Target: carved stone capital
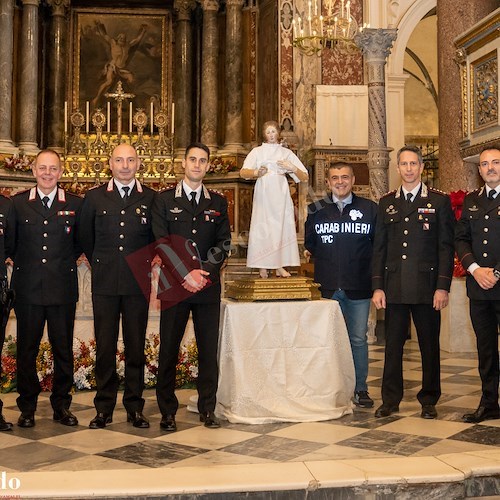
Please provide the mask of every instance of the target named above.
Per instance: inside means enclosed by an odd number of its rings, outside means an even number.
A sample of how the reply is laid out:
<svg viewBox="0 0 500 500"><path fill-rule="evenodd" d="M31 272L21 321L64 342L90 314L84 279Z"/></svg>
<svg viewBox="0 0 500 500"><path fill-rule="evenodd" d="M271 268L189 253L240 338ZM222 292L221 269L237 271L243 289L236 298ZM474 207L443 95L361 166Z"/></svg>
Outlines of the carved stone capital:
<svg viewBox="0 0 500 500"><path fill-rule="evenodd" d="M397 29L375 29L367 28L356 35L355 40L357 45L365 55L367 63L385 61L390 52L393 43L397 36Z"/></svg>
<svg viewBox="0 0 500 500"><path fill-rule="evenodd" d="M203 11L218 11L219 7L219 3L218 0L201 0L200 3Z"/></svg>
<svg viewBox="0 0 500 500"><path fill-rule="evenodd" d="M22 2L23 6L27 6L29 5L33 6L38 7L40 3L40 0L22 0Z"/></svg>
<svg viewBox="0 0 500 500"><path fill-rule="evenodd" d="M55 16L65 16L66 12L70 5L70 0L45 0L47 5L51 7L52 9L52 15Z"/></svg>
<svg viewBox="0 0 500 500"><path fill-rule="evenodd" d="M174 0L174 8L178 16L178 20L185 21L189 21L191 18L191 13L195 6L195 0Z"/></svg>

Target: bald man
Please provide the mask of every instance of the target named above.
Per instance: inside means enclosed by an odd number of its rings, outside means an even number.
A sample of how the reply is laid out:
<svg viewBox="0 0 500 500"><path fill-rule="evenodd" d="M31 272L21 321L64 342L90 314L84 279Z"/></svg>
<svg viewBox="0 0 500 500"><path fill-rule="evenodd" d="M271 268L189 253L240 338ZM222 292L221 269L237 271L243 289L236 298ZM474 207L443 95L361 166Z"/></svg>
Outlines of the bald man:
<svg viewBox="0 0 500 500"><path fill-rule="evenodd" d="M120 318L122 322L122 332L125 349L125 380L123 403L127 412L127 421L139 428L149 428L149 422L143 414L144 400L142 396L144 385L144 347L148 315L149 291L144 289L144 282L150 284L151 256L127 259L129 255L147 246L153 240L151 224L151 208L156 192L142 185L135 177L141 162L134 148L127 144L121 144L113 150L109 163L113 177L108 183L90 190L84 199L80 223L80 241L92 269L92 294L96 348L96 377L97 391L94 402L97 413L88 426L92 429L105 428L111 421L116 402L119 380L116 370L116 355Z"/></svg>

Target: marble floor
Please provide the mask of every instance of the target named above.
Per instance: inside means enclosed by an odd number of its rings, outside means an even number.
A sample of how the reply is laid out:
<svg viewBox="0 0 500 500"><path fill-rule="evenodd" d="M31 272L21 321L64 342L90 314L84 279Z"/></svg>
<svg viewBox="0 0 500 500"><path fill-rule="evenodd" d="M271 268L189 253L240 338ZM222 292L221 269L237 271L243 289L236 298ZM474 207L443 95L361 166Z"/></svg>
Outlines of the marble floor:
<svg viewBox="0 0 500 500"><path fill-rule="evenodd" d="M126 422L126 415L120 403L115 411L112 424L103 430L91 430L86 426L95 413L92 403L94 392L79 392L74 395L72 409L80 422L80 426L69 428L53 422L48 394L41 394L35 428L22 430L15 425L12 432L0 432L0 498L154 498L163 497L188 499L195 498L321 499L334 498L458 498L500 495L500 419L476 425L463 423L460 416L478 405L480 390L475 354L442 354L442 397L438 406L438 420L420 419L420 407L416 399L421 377L420 357L416 343L409 341L405 351L405 397L399 413L386 418L374 419L374 409L354 409L354 413L336 420L313 423L287 423L256 425L222 423L222 429L206 429L200 423L197 415L188 411L186 405L195 391L182 390L178 393L182 406L177 416L178 432L169 434L159 428L160 416L153 391L147 391L145 413L150 418L151 428L144 430L136 429ZM377 408L379 403L384 351L383 346L370 346L369 390ZM4 414L11 422L17 422L16 394L3 394Z"/></svg>

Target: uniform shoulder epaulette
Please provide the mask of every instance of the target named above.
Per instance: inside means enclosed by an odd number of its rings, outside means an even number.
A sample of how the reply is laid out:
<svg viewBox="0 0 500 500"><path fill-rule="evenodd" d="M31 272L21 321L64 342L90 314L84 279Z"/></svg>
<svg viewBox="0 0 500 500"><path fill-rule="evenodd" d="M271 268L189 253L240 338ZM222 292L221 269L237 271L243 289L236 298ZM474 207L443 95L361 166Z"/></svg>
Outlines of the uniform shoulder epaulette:
<svg viewBox="0 0 500 500"><path fill-rule="evenodd" d="M12 194L11 196L13 197L14 196L20 195L31 191L31 188L27 188L29 189L25 189Z"/></svg>
<svg viewBox="0 0 500 500"><path fill-rule="evenodd" d="M437 194L443 195L444 196L448 196L448 193L445 192L436 188L432 187L428 187L429 190Z"/></svg>
<svg viewBox="0 0 500 500"><path fill-rule="evenodd" d="M382 195L380 199L387 197L396 193L397 189L395 190L393 190L384 194L385 195Z"/></svg>
<svg viewBox="0 0 500 500"><path fill-rule="evenodd" d="M88 189L87 191L90 191L98 188L102 186L104 184L97 184L89 188Z"/></svg>

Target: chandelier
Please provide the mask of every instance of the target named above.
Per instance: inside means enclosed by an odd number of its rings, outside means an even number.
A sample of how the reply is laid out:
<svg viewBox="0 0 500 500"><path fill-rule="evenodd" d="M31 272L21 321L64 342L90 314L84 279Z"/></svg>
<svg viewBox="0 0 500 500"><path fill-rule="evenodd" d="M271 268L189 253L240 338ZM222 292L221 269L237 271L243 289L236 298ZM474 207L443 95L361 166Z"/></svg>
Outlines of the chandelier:
<svg viewBox="0 0 500 500"><path fill-rule="evenodd" d="M325 0L325 5L326 15L321 14L321 7L318 11L318 0L308 0L308 12L302 16L297 15L292 21L293 31L293 40L292 45L308 56L315 55L320 56L323 49L327 48L331 49L335 49L344 53L354 52L357 48L354 38L358 31L362 31L364 27L359 28L355 19L351 15L351 1L340 0L340 10L333 10L338 9L339 5L335 6L336 0Z"/></svg>

